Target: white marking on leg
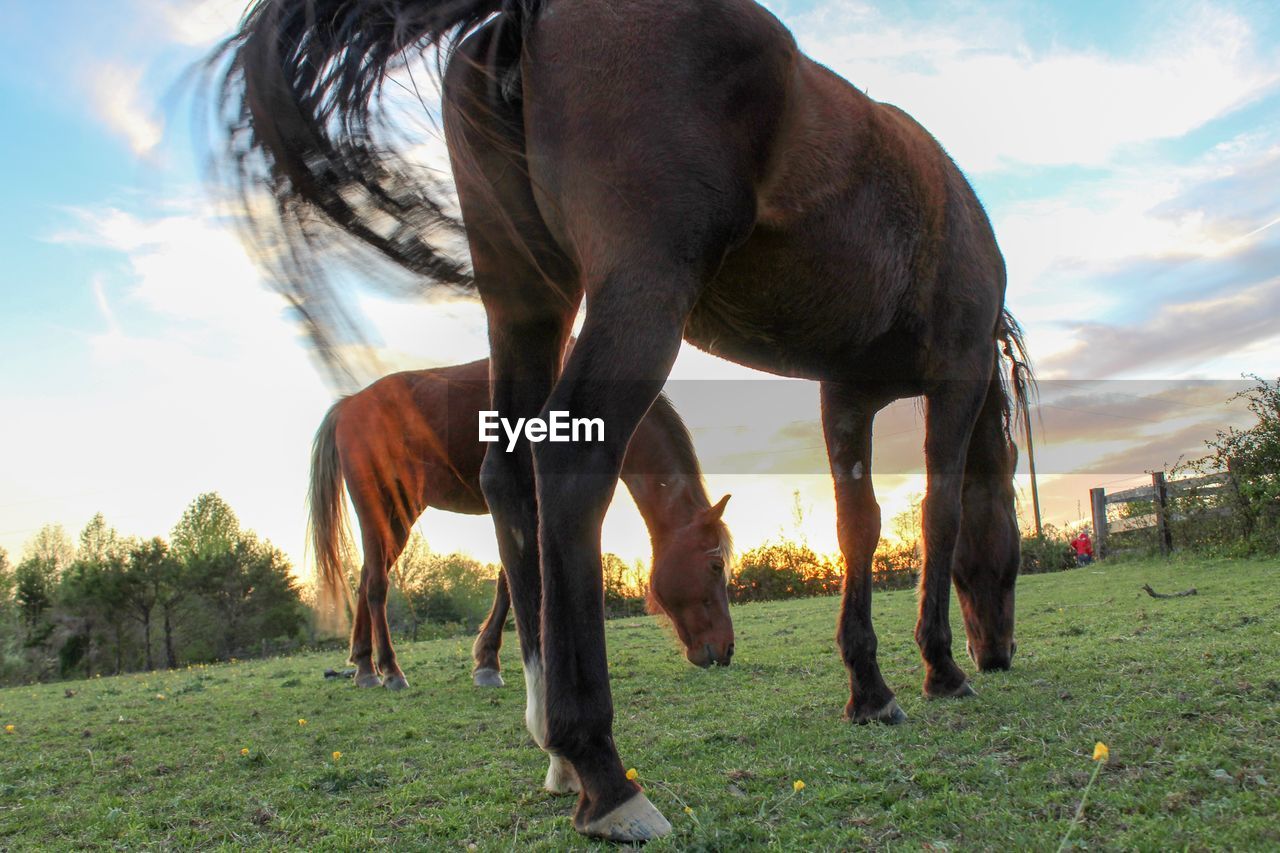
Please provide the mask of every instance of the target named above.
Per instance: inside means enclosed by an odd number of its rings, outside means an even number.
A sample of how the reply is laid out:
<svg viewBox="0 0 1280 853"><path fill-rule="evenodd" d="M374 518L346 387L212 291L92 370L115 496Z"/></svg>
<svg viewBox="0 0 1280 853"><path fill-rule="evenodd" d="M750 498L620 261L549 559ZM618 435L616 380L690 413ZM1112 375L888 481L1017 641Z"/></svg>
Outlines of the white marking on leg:
<svg viewBox="0 0 1280 853"><path fill-rule="evenodd" d="M513 525L510 529L511 535L517 551L523 553L524 547L524 537L522 532L518 527Z"/></svg>
<svg viewBox="0 0 1280 853"><path fill-rule="evenodd" d="M548 737L548 730L546 712L546 689L542 663L539 655L535 653L525 660L523 664L526 689L526 704L525 719L528 730L539 747L545 750Z"/></svg>
<svg viewBox="0 0 1280 853"><path fill-rule="evenodd" d="M851 470L851 475L854 480L858 480L862 479L864 470L862 461L856 461Z"/></svg>
<svg viewBox="0 0 1280 853"><path fill-rule="evenodd" d="M581 783L575 769L569 761L560 756L551 754L549 768L543 785L547 791L558 794L577 793L581 791Z"/></svg>

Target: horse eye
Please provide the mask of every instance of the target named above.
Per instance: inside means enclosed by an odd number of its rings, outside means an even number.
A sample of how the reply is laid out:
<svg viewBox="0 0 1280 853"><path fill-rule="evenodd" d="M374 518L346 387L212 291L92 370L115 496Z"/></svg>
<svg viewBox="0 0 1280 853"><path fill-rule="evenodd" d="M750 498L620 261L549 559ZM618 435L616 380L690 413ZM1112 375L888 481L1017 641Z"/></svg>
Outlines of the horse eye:
<svg viewBox="0 0 1280 853"><path fill-rule="evenodd" d="M725 563L721 560L713 560L710 566L711 571L718 574L723 573L725 568Z"/></svg>

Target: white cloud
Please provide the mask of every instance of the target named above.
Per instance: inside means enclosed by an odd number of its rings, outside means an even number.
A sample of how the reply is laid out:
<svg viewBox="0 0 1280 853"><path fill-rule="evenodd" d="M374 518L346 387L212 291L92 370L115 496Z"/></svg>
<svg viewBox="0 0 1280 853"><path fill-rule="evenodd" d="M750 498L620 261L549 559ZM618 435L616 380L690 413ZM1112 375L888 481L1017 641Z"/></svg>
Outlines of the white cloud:
<svg viewBox="0 0 1280 853"><path fill-rule="evenodd" d="M231 34L248 6L248 0L140 0L142 10L163 23L171 40L182 45L194 47L210 46Z"/></svg>
<svg viewBox="0 0 1280 853"><path fill-rule="evenodd" d="M941 28L898 23L860 4L828 3L814 12L790 20L803 49L876 98L905 108L938 138L966 171L985 172L1016 165L1097 165L1111 162L1125 147L1154 140L1176 138L1256 98L1280 81L1280 64L1274 55L1260 53L1247 20L1227 10L1206 6L1184 16L1170 15L1168 28L1124 58L1058 47L1039 52L1030 49L1011 22L966 15L963 23Z"/></svg>
<svg viewBox="0 0 1280 853"><path fill-rule="evenodd" d="M140 156L149 155L163 139L164 123L150 106L141 88L142 76L141 69L113 63L103 63L90 68L86 76L93 109L112 131L125 139L134 153Z"/></svg>

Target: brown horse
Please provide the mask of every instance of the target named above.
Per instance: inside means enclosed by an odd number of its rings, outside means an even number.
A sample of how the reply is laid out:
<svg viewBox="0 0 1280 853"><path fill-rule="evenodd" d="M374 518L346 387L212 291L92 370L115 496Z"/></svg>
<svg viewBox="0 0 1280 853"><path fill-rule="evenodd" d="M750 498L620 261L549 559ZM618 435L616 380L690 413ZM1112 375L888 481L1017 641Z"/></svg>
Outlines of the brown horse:
<svg viewBox="0 0 1280 853"><path fill-rule="evenodd" d="M922 395L926 400L924 558L916 632L928 698L971 695L968 679L953 658L948 608L953 575L973 660L980 669L1007 669L1014 651L1014 587L1020 557L1011 478L1015 459L1000 352L1021 359L1017 329L1004 310L1006 270L988 219L968 182L935 139L902 111L876 101L802 54L785 26L752 0L261 0L226 47L221 99L233 179L244 194L247 225L311 327L324 352L334 354L334 326L344 318L313 254L343 246L369 246L421 281L477 290L488 315L494 408L512 420L560 410L607 424L605 441L490 448L480 472L516 607L529 700L526 721L537 743L582 780L574 826L586 834L631 841L665 834L671 827L624 771L612 734L613 708L604 646L599 530L630 439L666 379L682 339L744 365L821 382L821 412L836 497L839 541L848 567L837 637L849 674L848 719L894 723L905 718L877 665L869 571L881 521L870 478L873 415L893 399ZM443 122L471 259L471 273L443 250L457 226L436 181L422 179L378 96L386 75L428 47L444 47ZM580 303L586 302L585 324L568 361L560 360Z"/></svg>
<svg viewBox="0 0 1280 853"><path fill-rule="evenodd" d="M385 610L389 573L407 543L412 526L428 507L470 515L489 513L478 480L486 446L477 440L477 414L489 404L488 360L468 364L393 374L334 404L318 429L313 448L309 498L312 541L323 610L339 612L350 592L342 559L347 550L344 491L349 491L361 531L364 560L354 611L351 650L358 687L408 687L391 642ZM699 666L728 665L735 648L726 588L732 540L721 518L729 496L711 506L691 440L681 419L665 397L659 397L634 434L621 474L650 531L653 554L649 601L650 610L668 614L691 662ZM474 681L481 686L502 686L498 655L511 598L504 572L499 575L493 607L474 644Z"/></svg>

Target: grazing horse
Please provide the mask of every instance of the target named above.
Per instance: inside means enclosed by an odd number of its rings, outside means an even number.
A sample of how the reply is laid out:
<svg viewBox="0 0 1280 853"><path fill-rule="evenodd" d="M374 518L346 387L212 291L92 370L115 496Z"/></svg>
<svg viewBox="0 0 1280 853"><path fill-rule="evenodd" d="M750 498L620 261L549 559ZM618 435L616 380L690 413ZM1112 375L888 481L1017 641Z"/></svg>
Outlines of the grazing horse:
<svg viewBox="0 0 1280 853"><path fill-rule="evenodd" d="M274 251L262 254L329 354L346 315L314 254L349 247L367 275L379 253L395 275L478 292L487 314L492 364L492 408L511 420L556 410L605 422L602 443L523 443L487 452L479 479L495 523L522 639L530 732L556 765L571 767L582 785L573 825L582 833L626 841L662 836L671 826L626 774L612 735L613 714L602 618L600 523L622 469L628 441L658 395L683 340L745 366L820 382L821 415L836 496L838 539L848 568L836 637L849 673L848 719L894 723L905 718L879 670L871 613L871 568L881 517L872 489L871 422L895 398L926 398L924 557L915 637L923 659L926 697L959 697L973 692L953 656L948 606L953 577L973 660L981 670L1008 668L1014 649L1014 590L1020 555L1012 485L1011 402L999 351L1011 357L1015 393L1027 379L1017 328L1004 310L1006 272L989 220L970 185L936 140L907 114L868 96L802 53L784 24L751 0L261 0L217 56L230 181L242 194L248 235ZM441 48L443 125L471 262L470 270L446 251L458 228L437 181L415 170L412 147L379 94L386 78L409 90L408 55ZM569 359L561 360L579 305L586 302L585 321Z"/></svg>
<svg viewBox="0 0 1280 853"><path fill-rule="evenodd" d="M357 686L402 689L408 686L393 649L386 617L389 570L403 551L414 523L428 507L472 515L489 513L478 481L486 446L477 440L476 423L489 398L489 362L481 359L467 364L392 374L333 404L318 430L313 448L309 497L311 534L323 610L340 610L349 592L342 557L347 552L344 491L349 491L361 531L364 559L354 612L351 652ZM728 665L734 650L732 622L728 607L726 562L731 559L731 539L721 517L729 496L712 506L707 496L692 441L681 419L665 397L659 397L634 434L621 473L651 533L653 558L648 607L669 616L691 662L699 666ZM498 653L511 599L504 571L499 575L493 607L473 647L476 685L502 686Z"/></svg>

